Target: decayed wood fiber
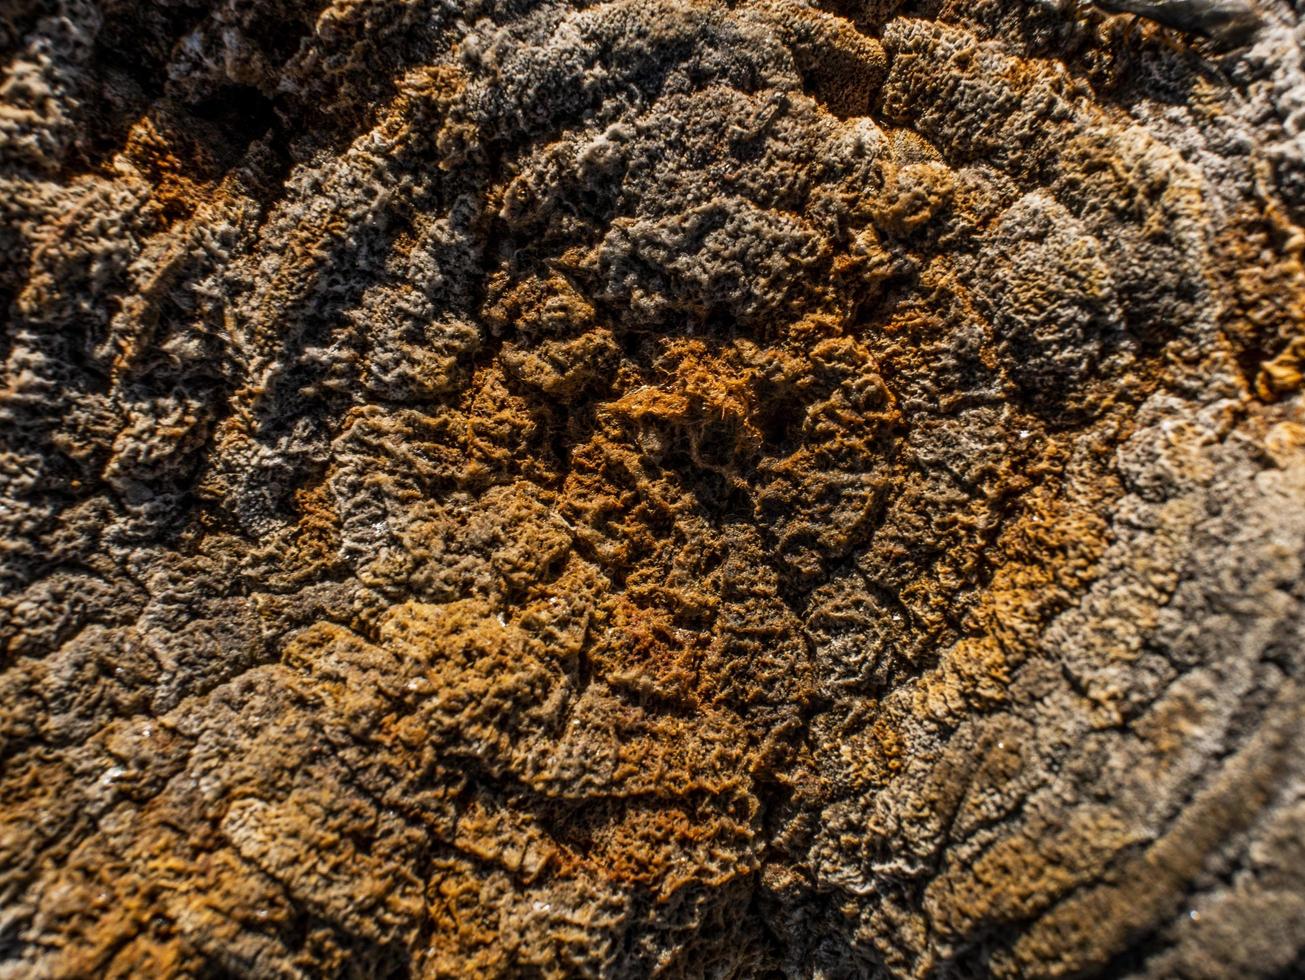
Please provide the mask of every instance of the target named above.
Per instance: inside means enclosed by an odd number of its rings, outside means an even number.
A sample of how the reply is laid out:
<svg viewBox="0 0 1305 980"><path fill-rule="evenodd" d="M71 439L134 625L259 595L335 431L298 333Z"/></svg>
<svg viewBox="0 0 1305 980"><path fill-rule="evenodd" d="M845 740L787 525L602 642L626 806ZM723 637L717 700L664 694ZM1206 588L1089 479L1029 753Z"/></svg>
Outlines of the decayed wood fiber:
<svg viewBox="0 0 1305 980"><path fill-rule="evenodd" d="M1282 0L1115 0L1108 9L1060 0L617 0L601 4L552 0L2 0L0 16L0 977L1294 977L1305 971L1305 577L1305 151L1302 12Z"/></svg>

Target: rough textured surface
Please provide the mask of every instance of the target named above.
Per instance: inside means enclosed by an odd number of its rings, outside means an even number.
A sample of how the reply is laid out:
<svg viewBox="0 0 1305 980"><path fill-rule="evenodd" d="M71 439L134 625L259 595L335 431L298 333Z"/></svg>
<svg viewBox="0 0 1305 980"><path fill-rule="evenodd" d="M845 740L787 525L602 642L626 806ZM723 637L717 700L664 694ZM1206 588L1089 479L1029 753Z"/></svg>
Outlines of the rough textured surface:
<svg viewBox="0 0 1305 980"><path fill-rule="evenodd" d="M1118 0L1100 8L1058 0L760 0L756 2L491 0L0 0L0 978L164 976L1283 977L1305 972L1305 406L1305 27L1285 0Z"/></svg>

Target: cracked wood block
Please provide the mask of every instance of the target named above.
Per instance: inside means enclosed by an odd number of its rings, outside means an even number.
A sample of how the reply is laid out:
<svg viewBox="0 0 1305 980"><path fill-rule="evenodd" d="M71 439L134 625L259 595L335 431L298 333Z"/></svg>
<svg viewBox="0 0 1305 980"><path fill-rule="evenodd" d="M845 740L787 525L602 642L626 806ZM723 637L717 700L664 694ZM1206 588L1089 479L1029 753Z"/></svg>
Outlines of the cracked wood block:
<svg viewBox="0 0 1305 980"><path fill-rule="evenodd" d="M873 0L294 0L33 0L0 8L0 977L1299 977L1305 966L1305 25L1286 0L1121 0L1092 4Z"/></svg>

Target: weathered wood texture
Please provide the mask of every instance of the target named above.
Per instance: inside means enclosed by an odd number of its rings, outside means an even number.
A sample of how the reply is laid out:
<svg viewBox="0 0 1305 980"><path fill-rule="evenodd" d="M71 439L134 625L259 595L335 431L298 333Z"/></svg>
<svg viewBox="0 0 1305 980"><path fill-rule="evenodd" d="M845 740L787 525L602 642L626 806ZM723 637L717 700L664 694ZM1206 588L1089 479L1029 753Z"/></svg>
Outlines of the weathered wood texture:
<svg viewBox="0 0 1305 980"><path fill-rule="evenodd" d="M0 978L297 976L1294 977L1305 971L1305 739L1302 735L1305 523L1305 134L1301 12L1281 0L1127 0L1127 15L1055 0L700 0L292 0L0 0Z"/></svg>

